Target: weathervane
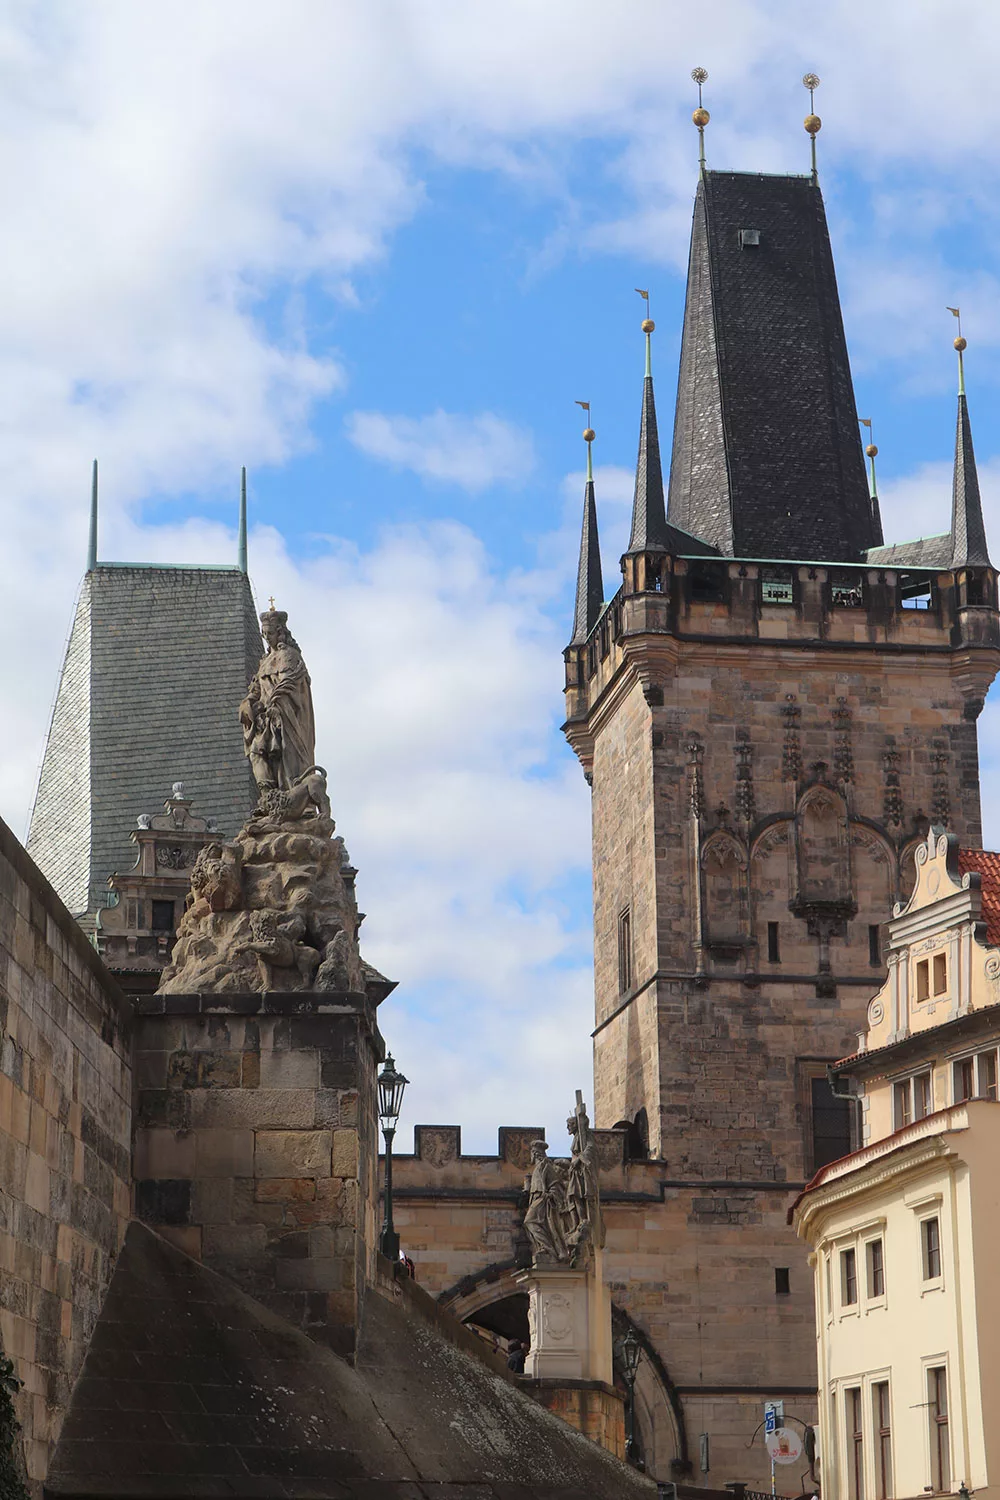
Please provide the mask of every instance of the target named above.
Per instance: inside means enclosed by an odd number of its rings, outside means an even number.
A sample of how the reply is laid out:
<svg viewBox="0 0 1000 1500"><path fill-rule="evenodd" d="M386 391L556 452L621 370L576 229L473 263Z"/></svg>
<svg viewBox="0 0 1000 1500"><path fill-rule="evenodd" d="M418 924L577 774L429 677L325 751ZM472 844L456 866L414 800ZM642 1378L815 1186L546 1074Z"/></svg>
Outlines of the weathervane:
<svg viewBox="0 0 1000 1500"><path fill-rule="evenodd" d="M960 308L954 307L946 308L958 320L958 336L953 340L953 345L958 354L959 370L959 395L965 395L964 376L964 362L963 358L964 352L967 347L967 341L962 334Z"/></svg>
<svg viewBox="0 0 1000 1500"><path fill-rule="evenodd" d="M808 71L803 77L802 82L804 87L808 90L810 99L810 111L804 121L804 127L811 139L812 176L815 184L817 178L816 136L821 128L821 119L815 114L814 105L814 90L819 87L821 80L817 74Z"/></svg>
<svg viewBox="0 0 1000 1500"><path fill-rule="evenodd" d="M699 131L699 167L704 173L706 162L704 140L704 130L710 120L710 113L703 107L702 96L702 88L709 76L707 70L701 67L695 67L690 74L698 89L698 105L691 118Z"/></svg>
<svg viewBox="0 0 1000 1500"><path fill-rule="evenodd" d="M591 406L590 402L577 400L575 403L584 410L587 415L587 426L584 430L582 436L587 445L587 482L593 481L592 454L592 444L597 435L590 424L590 416Z"/></svg>
<svg viewBox="0 0 1000 1500"><path fill-rule="evenodd" d="M641 325L642 330L646 336L646 368L645 373L647 377L651 377L651 335L655 328L655 324L649 315L649 290L635 288L636 292L644 299L646 315Z"/></svg>

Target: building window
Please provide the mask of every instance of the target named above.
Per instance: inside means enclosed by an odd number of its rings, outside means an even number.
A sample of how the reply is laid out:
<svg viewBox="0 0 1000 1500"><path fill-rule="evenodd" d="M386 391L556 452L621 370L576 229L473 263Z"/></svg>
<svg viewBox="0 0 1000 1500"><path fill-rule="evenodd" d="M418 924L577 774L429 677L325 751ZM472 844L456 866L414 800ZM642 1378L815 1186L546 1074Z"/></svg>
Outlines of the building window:
<svg viewBox="0 0 1000 1500"><path fill-rule="evenodd" d="M775 1268L775 1293L778 1295L786 1295L790 1294L790 1268Z"/></svg>
<svg viewBox="0 0 1000 1500"><path fill-rule="evenodd" d="M174 924L174 902L170 900L155 900L151 901L152 911L152 930L156 932L169 932L173 930Z"/></svg>
<svg viewBox="0 0 1000 1500"><path fill-rule="evenodd" d="M933 956L933 992L936 997L947 992L947 959L944 952Z"/></svg>
<svg viewBox="0 0 1000 1500"><path fill-rule="evenodd" d="M815 1077L810 1080L811 1092L812 1137L812 1163L814 1171L848 1154L851 1149L851 1129L850 1100L835 1097L827 1077Z"/></svg>
<svg viewBox="0 0 1000 1500"><path fill-rule="evenodd" d="M931 1075L928 1071L915 1076L912 1081L913 1087L913 1116L915 1120L921 1120L931 1113Z"/></svg>
<svg viewBox="0 0 1000 1500"><path fill-rule="evenodd" d="M940 1220L935 1216L923 1220L921 1226L923 1269L923 1276L925 1280L937 1279L941 1276Z"/></svg>
<svg viewBox="0 0 1000 1500"><path fill-rule="evenodd" d="M912 1121L912 1102L911 1081L907 1079L895 1083L893 1088L894 1108L894 1127L898 1130L908 1126Z"/></svg>
<svg viewBox="0 0 1000 1500"><path fill-rule="evenodd" d="M892 1492L891 1423L891 1417L888 1381L873 1384L873 1413L875 1440L876 1474L876 1500L890 1500Z"/></svg>
<svg viewBox="0 0 1000 1500"><path fill-rule="evenodd" d="M768 921L767 926L768 961L772 963L780 963L779 924L775 921Z"/></svg>
<svg viewBox="0 0 1000 1500"><path fill-rule="evenodd" d="M867 1294L870 1299L881 1298L885 1292L884 1249L882 1238L878 1238L869 1241L867 1245Z"/></svg>
<svg viewBox="0 0 1000 1500"><path fill-rule="evenodd" d="M916 998L918 1003L928 1000L930 996L930 968L929 959L919 960L916 966Z"/></svg>
<svg viewBox="0 0 1000 1500"><path fill-rule="evenodd" d="M880 926L876 924L870 924L868 929L869 941L869 964L874 967L881 967L882 960L881 955L881 939Z"/></svg>
<svg viewBox="0 0 1000 1500"><path fill-rule="evenodd" d="M933 1490L939 1493L950 1492L950 1448L946 1370L943 1366L928 1369L928 1410L931 1462L931 1477Z"/></svg>
<svg viewBox="0 0 1000 1500"><path fill-rule="evenodd" d="M827 1256L825 1262L825 1279L827 1311L828 1316L832 1318L833 1312L832 1271L832 1258Z"/></svg>
<svg viewBox="0 0 1000 1500"><path fill-rule="evenodd" d="M962 1102L975 1096L974 1072L974 1060L970 1057L956 1062L953 1067L954 1089L954 1103Z"/></svg>
<svg viewBox="0 0 1000 1500"><path fill-rule="evenodd" d="M620 994L625 994L632 988L632 961L631 918L630 907L626 906L618 916L618 944L619 990Z"/></svg>
<svg viewBox="0 0 1000 1500"><path fill-rule="evenodd" d="M851 1248L841 1252L841 1292L843 1305L848 1306L857 1304L858 1299L856 1253L855 1249Z"/></svg>
<svg viewBox="0 0 1000 1500"><path fill-rule="evenodd" d="M997 1055L995 1051L980 1053L977 1059L978 1089L978 1097L996 1101L998 1096L997 1085Z"/></svg>
<svg viewBox="0 0 1000 1500"><path fill-rule="evenodd" d="M845 1393L849 1466L849 1500L864 1500L864 1464L862 1410L862 1395L860 1387L847 1388Z"/></svg>

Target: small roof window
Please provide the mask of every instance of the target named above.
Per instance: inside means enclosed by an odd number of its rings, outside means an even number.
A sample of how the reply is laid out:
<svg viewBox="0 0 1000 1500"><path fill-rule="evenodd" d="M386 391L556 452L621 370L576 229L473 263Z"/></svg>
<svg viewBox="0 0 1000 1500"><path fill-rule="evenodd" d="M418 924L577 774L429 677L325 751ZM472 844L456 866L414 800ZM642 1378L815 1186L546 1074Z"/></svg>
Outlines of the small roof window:
<svg viewBox="0 0 1000 1500"><path fill-rule="evenodd" d="M756 228L740 228L738 232L740 248L757 247L760 243L760 230Z"/></svg>

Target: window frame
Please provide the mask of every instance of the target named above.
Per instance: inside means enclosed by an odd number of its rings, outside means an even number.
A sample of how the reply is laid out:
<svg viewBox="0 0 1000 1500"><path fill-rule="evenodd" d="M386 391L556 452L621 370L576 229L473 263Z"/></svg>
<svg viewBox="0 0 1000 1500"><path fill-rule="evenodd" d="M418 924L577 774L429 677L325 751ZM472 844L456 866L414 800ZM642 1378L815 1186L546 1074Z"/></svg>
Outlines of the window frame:
<svg viewBox="0 0 1000 1500"><path fill-rule="evenodd" d="M869 1304L884 1304L886 1296L885 1242L883 1233L866 1237L864 1243L865 1255L866 1299Z"/></svg>
<svg viewBox="0 0 1000 1500"><path fill-rule="evenodd" d="M971 1054L954 1060L952 1066L952 1098L955 1105L967 1102L977 1097L977 1072L975 1055Z"/></svg>
<svg viewBox="0 0 1000 1500"><path fill-rule="evenodd" d="M844 1386L844 1418L847 1453L848 1500L865 1500L865 1466L864 1443L863 1386L859 1381L858 1385Z"/></svg>
<svg viewBox="0 0 1000 1500"><path fill-rule="evenodd" d="M952 1465L950 1422L950 1399L947 1360L939 1363L929 1363L925 1364L926 1378L926 1396L928 1451L930 1488L934 1494L950 1494ZM941 1410L940 1397L942 1390L944 1394L943 1414Z"/></svg>
<svg viewBox="0 0 1000 1500"><path fill-rule="evenodd" d="M875 1500L891 1500L893 1484L892 1435L892 1419L890 1381L886 1379L873 1379L871 1383L872 1404L873 1440L872 1444L875 1469Z"/></svg>
<svg viewBox="0 0 1000 1500"><path fill-rule="evenodd" d="M631 915L631 903L629 902L620 909L617 922L618 942L618 970L619 996L629 994L633 986L633 961Z"/></svg>
<svg viewBox="0 0 1000 1500"><path fill-rule="evenodd" d="M994 1101L998 1100L998 1083L997 1048L983 1050L976 1054L975 1060L976 1066L976 1098ZM983 1063L989 1063L992 1076L985 1089L983 1082Z"/></svg>
<svg viewBox="0 0 1000 1500"><path fill-rule="evenodd" d="M860 1307L857 1271L857 1246L851 1245L840 1250L840 1292L841 1308L857 1311ZM853 1296L848 1294L853 1290Z"/></svg>
<svg viewBox="0 0 1000 1500"><path fill-rule="evenodd" d="M943 1253L941 1233L941 1219L939 1211L922 1216L919 1221L921 1267L922 1281L926 1290L927 1283L940 1284L942 1277Z"/></svg>

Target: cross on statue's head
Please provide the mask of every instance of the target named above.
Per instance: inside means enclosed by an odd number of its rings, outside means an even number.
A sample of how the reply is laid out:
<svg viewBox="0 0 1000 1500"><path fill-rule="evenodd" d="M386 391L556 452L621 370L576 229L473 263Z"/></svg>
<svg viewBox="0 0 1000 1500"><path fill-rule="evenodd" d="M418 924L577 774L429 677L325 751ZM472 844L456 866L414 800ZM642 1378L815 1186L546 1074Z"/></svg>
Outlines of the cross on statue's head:
<svg viewBox="0 0 1000 1500"><path fill-rule="evenodd" d="M275 600L273 595L269 597L269 601L270 609L274 612L275 604Z"/></svg>

